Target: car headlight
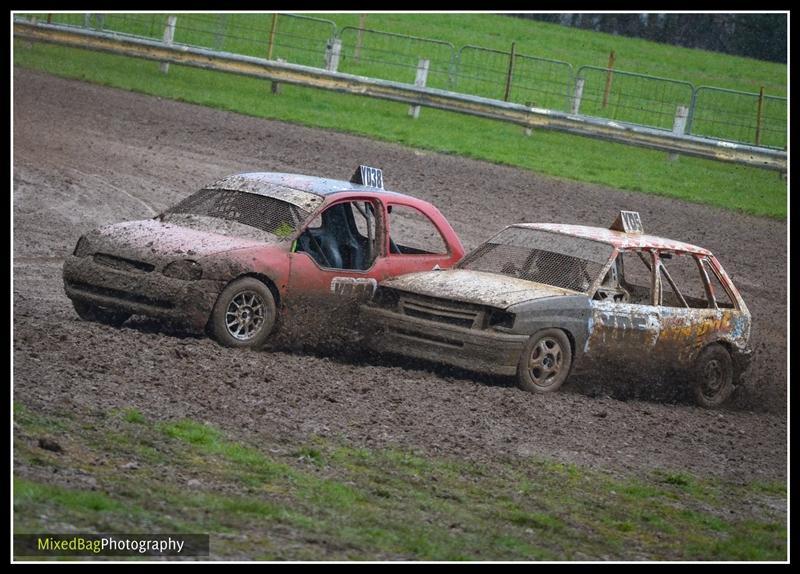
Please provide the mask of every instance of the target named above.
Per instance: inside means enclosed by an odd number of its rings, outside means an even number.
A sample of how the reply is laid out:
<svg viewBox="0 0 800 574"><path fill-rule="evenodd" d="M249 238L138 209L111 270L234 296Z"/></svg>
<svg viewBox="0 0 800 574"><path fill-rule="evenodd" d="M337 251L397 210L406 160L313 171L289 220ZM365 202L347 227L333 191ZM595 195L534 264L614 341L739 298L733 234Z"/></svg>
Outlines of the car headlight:
<svg viewBox="0 0 800 574"><path fill-rule="evenodd" d="M173 278L184 280L199 280L202 276L202 267L198 262L191 260L178 260L169 264L163 269L162 273L166 276Z"/></svg>
<svg viewBox="0 0 800 574"><path fill-rule="evenodd" d="M88 241L85 236L81 236L78 241L74 250L73 255L77 257L87 257L90 253L90 246Z"/></svg>
<svg viewBox="0 0 800 574"><path fill-rule="evenodd" d="M509 329L513 328L516 314L497 309L494 309L490 312L488 324L490 328L497 327L507 328Z"/></svg>

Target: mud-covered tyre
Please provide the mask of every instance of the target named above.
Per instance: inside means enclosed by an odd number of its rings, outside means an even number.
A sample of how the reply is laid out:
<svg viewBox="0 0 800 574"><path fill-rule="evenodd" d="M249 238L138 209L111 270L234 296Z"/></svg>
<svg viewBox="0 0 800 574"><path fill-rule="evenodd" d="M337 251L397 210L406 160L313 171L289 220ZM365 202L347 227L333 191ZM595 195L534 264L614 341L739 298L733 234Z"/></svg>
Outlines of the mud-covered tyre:
<svg viewBox="0 0 800 574"><path fill-rule="evenodd" d="M102 308L92 304L81 301L73 300L73 307L81 319L88 321L97 322L113 326L121 326L131 315L130 313Z"/></svg>
<svg viewBox="0 0 800 574"><path fill-rule="evenodd" d="M691 375L692 388L695 399L698 404L706 408L717 408L728 399L734 390L733 377L734 371L733 362L729 353L721 344L711 344L703 349L695 360Z"/></svg>
<svg viewBox="0 0 800 574"><path fill-rule="evenodd" d="M572 349L568 338L564 331L554 328L540 331L531 336L520 357L517 370L517 383L521 389L531 392L542 393L553 392L559 389L569 375L572 363Z"/></svg>
<svg viewBox="0 0 800 574"><path fill-rule="evenodd" d="M211 334L222 346L259 348L264 344L272 332L276 321L276 307L273 295L268 287L256 278L246 277L232 282L222 291L212 311L209 325Z"/></svg>

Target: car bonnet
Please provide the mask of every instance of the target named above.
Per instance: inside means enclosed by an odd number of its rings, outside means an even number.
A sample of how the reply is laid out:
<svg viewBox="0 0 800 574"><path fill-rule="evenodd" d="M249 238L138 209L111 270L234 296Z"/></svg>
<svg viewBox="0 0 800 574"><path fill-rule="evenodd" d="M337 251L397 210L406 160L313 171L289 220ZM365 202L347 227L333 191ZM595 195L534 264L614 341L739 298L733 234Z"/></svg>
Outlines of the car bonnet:
<svg viewBox="0 0 800 574"><path fill-rule="evenodd" d="M413 273L384 281L380 285L417 294L463 302L479 304L504 309L518 303L538 299L560 296L579 295L579 292L497 274L471 270L451 269L447 270Z"/></svg>

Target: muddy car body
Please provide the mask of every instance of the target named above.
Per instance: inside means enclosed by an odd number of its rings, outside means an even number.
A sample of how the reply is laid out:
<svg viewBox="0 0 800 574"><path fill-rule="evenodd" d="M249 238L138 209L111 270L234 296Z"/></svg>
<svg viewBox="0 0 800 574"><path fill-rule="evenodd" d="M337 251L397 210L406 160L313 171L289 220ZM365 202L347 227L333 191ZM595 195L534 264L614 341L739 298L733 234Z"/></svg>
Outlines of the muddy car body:
<svg viewBox="0 0 800 574"><path fill-rule="evenodd" d="M373 333L370 339L374 348L487 372L516 376L520 388L543 393L556 390L572 372L673 371L687 375L698 401L705 406L718 406L729 396L749 362L750 315L741 296L714 255L701 247L641 233L641 226L623 224L624 217L638 222L638 214L623 211L611 229L560 224L520 224L507 227L449 270L411 274L382 282L373 300L362 307L362 317Z"/></svg>
<svg viewBox="0 0 800 574"><path fill-rule="evenodd" d="M120 324L133 313L169 320L196 331L208 330L223 344L231 346L260 346L279 327L291 327L295 322L314 321L319 330L328 330L335 319L348 324L359 303L372 295L379 280L405 273L451 266L463 256L463 247L450 225L433 205L410 196L384 190L380 170L361 166L350 182L301 175L277 173L251 173L229 176L201 190L152 219L104 226L81 237L63 269L65 291L82 318ZM414 237L423 237L435 246L429 250Z"/></svg>

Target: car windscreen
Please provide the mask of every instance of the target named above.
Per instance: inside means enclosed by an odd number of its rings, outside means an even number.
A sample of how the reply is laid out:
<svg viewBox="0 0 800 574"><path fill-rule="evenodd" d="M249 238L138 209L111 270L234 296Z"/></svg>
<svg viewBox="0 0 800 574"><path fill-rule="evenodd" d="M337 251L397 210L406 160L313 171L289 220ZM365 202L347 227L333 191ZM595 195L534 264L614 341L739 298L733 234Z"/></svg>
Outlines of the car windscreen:
<svg viewBox="0 0 800 574"><path fill-rule="evenodd" d="M204 189L192 195L164 212L162 219L166 221L185 219L181 216L197 216L207 221L211 219L221 220L220 231L231 230L230 223L239 224L272 234L280 238L288 237L309 217L309 213L288 202L276 198L250 193L232 190Z"/></svg>
<svg viewBox="0 0 800 574"><path fill-rule="evenodd" d="M511 227L504 230L469 254L457 264L456 268L494 273L586 293L598 277L613 251L611 245L587 239L536 229L517 227Z"/></svg>

